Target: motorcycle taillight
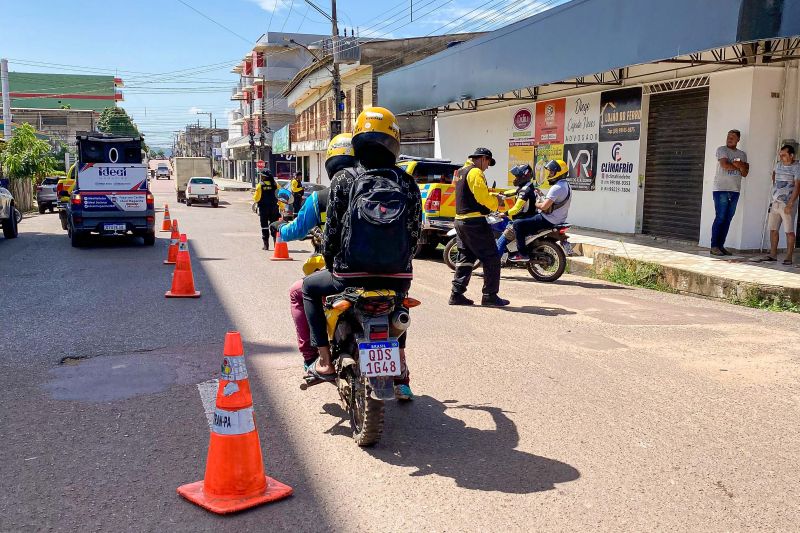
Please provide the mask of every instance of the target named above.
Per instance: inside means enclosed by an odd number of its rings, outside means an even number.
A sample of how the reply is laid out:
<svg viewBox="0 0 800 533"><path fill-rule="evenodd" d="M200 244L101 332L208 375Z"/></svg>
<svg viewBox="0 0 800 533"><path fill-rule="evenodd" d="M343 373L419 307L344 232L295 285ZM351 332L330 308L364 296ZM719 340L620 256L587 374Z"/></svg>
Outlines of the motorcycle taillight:
<svg viewBox="0 0 800 533"><path fill-rule="evenodd" d="M369 328L369 340L374 341L388 340L389 336L389 329L388 324L372 324Z"/></svg>
<svg viewBox="0 0 800 533"><path fill-rule="evenodd" d="M362 312L368 315L376 316L388 313L392 308L392 302L385 299L377 299L375 300L369 300L359 303L359 307Z"/></svg>

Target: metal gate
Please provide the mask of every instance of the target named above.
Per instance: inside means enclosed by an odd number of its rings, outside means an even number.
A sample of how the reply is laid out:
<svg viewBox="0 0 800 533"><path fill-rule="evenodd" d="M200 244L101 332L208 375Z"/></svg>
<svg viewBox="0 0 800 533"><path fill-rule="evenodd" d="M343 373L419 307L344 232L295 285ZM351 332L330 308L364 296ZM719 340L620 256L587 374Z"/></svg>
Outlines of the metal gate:
<svg viewBox="0 0 800 533"><path fill-rule="evenodd" d="M709 90L705 87L695 89L651 94L649 109L643 219L642 232L648 234L698 241L699 237L703 184Z"/></svg>

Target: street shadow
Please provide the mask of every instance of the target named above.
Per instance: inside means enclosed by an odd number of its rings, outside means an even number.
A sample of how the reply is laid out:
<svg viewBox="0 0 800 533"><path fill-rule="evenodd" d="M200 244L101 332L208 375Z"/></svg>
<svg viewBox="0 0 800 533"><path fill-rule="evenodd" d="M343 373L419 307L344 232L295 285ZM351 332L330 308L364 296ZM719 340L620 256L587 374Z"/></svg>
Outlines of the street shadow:
<svg viewBox="0 0 800 533"><path fill-rule="evenodd" d="M632 288L619 285L613 285L602 283L596 283L573 280L566 280L562 278L552 283L555 285L572 286L583 288L592 289L624 290L627 291L633 290Z"/></svg>
<svg viewBox="0 0 800 533"><path fill-rule="evenodd" d="M513 313L519 313L543 316L552 316L575 315L576 312L567 310L562 308L539 306L531 306L511 307L507 306L499 308L501 311Z"/></svg>
<svg viewBox="0 0 800 533"><path fill-rule="evenodd" d="M555 484L576 481L580 476L580 472L569 464L514 449L519 445L519 434L516 426L501 408L487 405L457 405L455 400L440 401L428 396L419 396L408 405L388 404L386 426L382 444L365 450L370 455L392 465L416 469L409 476L416 477L437 475L453 479L459 487L473 490L502 492L512 494L525 494L555 489ZM469 427L461 420L448 415L447 411L458 409L476 410L489 413L496 428L486 430ZM327 433L352 438L347 414L337 403L323 405L324 412L341 419Z"/></svg>

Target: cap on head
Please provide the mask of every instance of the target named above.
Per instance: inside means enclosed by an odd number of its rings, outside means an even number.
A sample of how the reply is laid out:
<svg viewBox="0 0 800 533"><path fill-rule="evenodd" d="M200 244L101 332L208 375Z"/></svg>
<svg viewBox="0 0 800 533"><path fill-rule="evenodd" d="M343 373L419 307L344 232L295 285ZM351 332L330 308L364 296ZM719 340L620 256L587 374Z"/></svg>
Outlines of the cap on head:
<svg viewBox="0 0 800 533"><path fill-rule="evenodd" d="M270 170L268 169L263 169L259 171L259 173L262 179L269 178L273 178L273 176Z"/></svg>
<svg viewBox="0 0 800 533"><path fill-rule="evenodd" d="M489 158L489 166L495 166L496 162L491 151L488 148L480 147L475 149L473 153L468 157L472 159L480 157L485 157Z"/></svg>
<svg viewBox="0 0 800 533"><path fill-rule="evenodd" d="M377 148L383 148L392 154L396 158L400 151L400 129L393 113L384 107L367 107L359 114L353 132L352 145L357 158L362 151Z"/></svg>

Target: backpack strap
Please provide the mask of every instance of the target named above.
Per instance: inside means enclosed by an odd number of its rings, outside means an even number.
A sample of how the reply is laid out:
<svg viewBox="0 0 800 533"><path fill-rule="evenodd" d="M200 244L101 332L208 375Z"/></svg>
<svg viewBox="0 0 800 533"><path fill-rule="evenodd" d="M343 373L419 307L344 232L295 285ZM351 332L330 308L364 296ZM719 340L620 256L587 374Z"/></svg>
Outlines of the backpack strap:
<svg viewBox="0 0 800 533"><path fill-rule="evenodd" d="M571 196L571 188L567 182L568 193L567 197L562 201L557 203L554 203L551 207L550 211L548 212L551 212L562 207L570 200Z"/></svg>

